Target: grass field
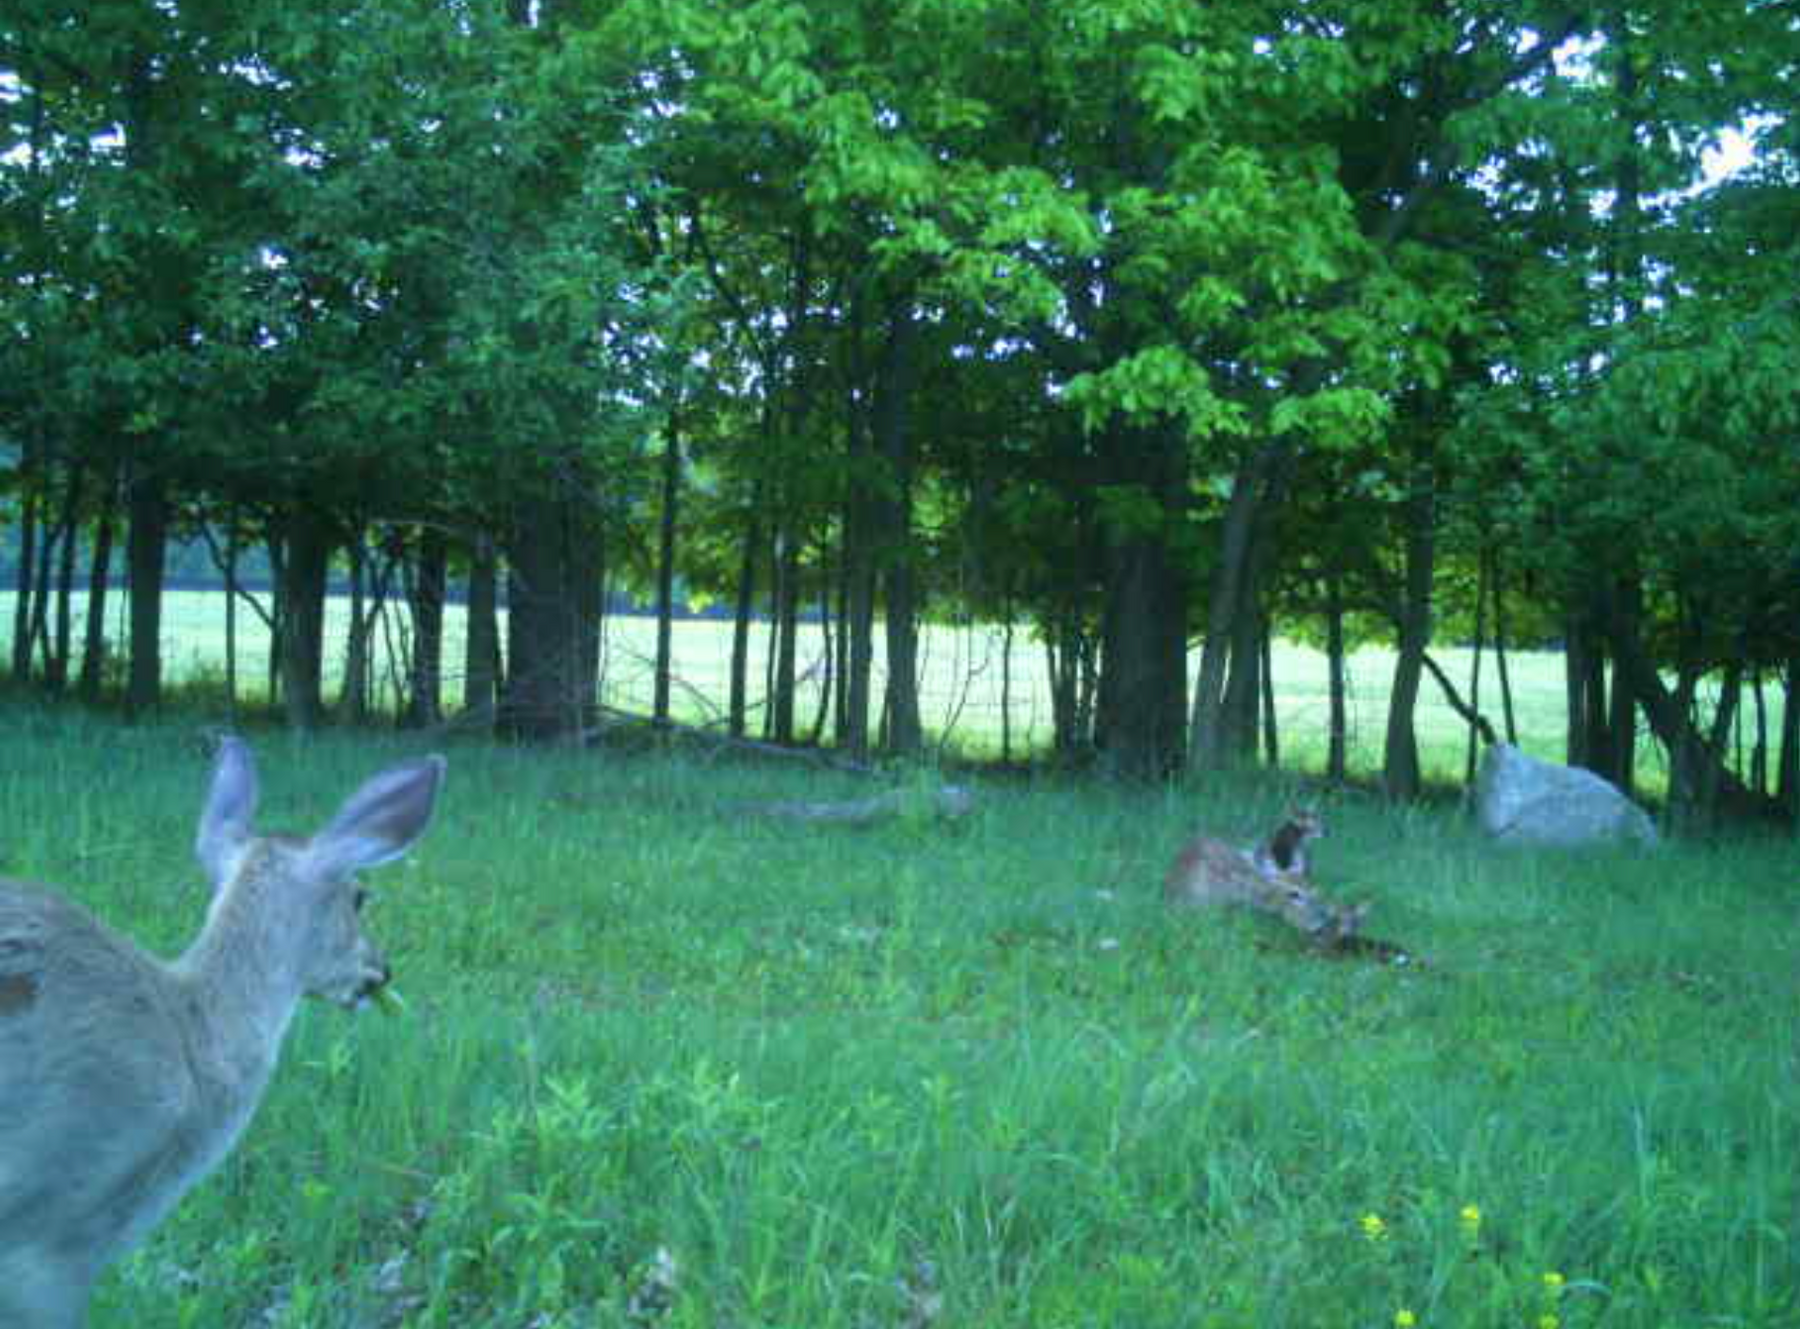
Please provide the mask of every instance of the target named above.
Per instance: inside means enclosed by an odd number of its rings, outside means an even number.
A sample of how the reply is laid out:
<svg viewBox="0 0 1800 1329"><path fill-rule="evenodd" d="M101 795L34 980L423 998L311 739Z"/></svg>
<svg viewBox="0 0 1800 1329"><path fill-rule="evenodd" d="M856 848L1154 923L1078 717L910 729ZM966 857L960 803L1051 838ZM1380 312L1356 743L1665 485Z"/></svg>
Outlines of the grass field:
<svg viewBox="0 0 1800 1329"><path fill-rule="evenodd" d="M979 758L997 755L1001 745L1002 639L998 629L931 626L921 636L921 703L927 730L961 754ZM1326 660L1319 651L1284 643L1275 650L1277 713L1286 767L1318 770L1324 766L1328 709ZM223 597L215 592L172 592L166 598L164 660L173 684L210 683L221 700L225 653ZM721 719L728 690L730 623L688 619L675 625L673 706L679 719L698 724ZM1518 651L1509 662L1523 748L1558 761L1563 755L1564 675L1561 655ZM656 629L652 618L617 615L606 620L602 675L603 701L624 710L647 714L651 708ZM1349 764L1364 775L1380 769L1392 670L1391 652L1372 648L1352 654L1349 664ZM1042 647L1022 629L1014 638L1011 718L1013 755L1042 752L1051 742L1053 725ZM1415 714L1427 778L1450 785L1462 780L1468 731L1428 678ZM260 622L247 609L239 613L240 696L266 696L268 637ZM796 712L804 729L812 724L824 675L822 640L816 628L804 628L798 655L803 676ZM446 698L453 706L461 699L464 613L452 604L446 611ZM332 696L341 685L348 602L328 601L326 688ZM376 632L378 701L394 705L392 660L406 649L400 622ZM1470 652L1452 646L1433 653L1466 693L1470 672ZM766 634L759 626L749 671L754 704L762 697ZM1501 712L1491 654L1482 674L1483 707L1498 726ZM1663 777L1656 748L1645 743L1641 775L1645 788L1660 788ZM11 628L10 595L0 593L0 628ZM876 695L885 680L877 644ZM114 613L123 613L123 597L115 597ZM110 635L124 640L122 620Z"/></svg>
<svg viewBox="0 0 1800 1329"><path fill-rule="evenodd" d="M407 1008L389 1017L308 1006L297 1022L270 1096L242 1146L102 1288L97 1329L672 1326L1350 1328L1800 1325L1800 1037L1794 1015L1799 947L1791 844L1743 842L1576 855L1495 853L1450 813L1330 795L1314 872L1329 890L1376 903L1370 930L1416 953L1404 967L1317 958L1264 919L1168 914L1158 898L1163 867L1195 826L1250 838L1293 792L1274 783L1141 792L1063 780L979 780L976 814L952 827L909 816L873 829L801 828L744 815L745 800L862 794L852 777L644 755L521 750L454 740L445 807L412 858L374 873L370 927L392 959ZM7 873L52 881L164 955L178 951L205 911L189 847L208 765L192 716L129 728L15 702L0 705L0 789ZM416 749L416 738L257 733L269 825L310 828L369 770Z"/></svg>

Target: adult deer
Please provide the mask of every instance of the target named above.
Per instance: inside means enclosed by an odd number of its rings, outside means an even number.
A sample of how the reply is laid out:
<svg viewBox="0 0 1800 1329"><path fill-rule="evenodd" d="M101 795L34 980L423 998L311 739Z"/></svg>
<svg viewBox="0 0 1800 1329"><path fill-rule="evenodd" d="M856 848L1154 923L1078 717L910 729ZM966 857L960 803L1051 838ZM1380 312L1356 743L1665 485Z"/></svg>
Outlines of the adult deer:
<svg viewBox="0 0 1800 1329"><path fill-rule="evenodd" d="M0 1329L80 1329L95 1281L108 1264L145 1236L229 1152L251 1118L273 1071L286 1029L303 995L357 1007L387 983L389 966L359 926L363 892L353 874L402 855L427 828L443 777L444 760L431 755L373 776L348 799L325 828L309 839L251 833L259 786L248 745L228 737L220 747L196 839L196 853L214 889L204 928L180 959L164 964L68 901L15 882L0 880Z"/></svg>

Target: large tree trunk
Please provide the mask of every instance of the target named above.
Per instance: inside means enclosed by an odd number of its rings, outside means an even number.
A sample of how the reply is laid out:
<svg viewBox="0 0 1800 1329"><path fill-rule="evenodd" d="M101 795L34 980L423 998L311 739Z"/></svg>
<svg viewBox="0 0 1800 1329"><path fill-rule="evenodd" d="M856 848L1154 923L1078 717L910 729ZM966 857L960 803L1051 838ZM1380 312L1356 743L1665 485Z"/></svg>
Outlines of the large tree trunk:
<svg viewBox="0 0 1800 1329"><path fill-rule="evenodd" d="M1097 741L1109 770L1127 778L1158 779L1179 770L1184 752L1183 727L1186 716L1186 589L1167 542L1185 487L1185 448L1179 435L1169 425L1149 430L1121 426L1107 444L1121 480L1138 488L1156 514L1153 520L1113 521L1106 530L1105 563L1107 588L1096 721Z"/></svg>
<svg viewBox="0 0 1800 1329"><path fill-rule="evenodd" d="M141 469L132 478L128 495L129 530L126 542L131 603L130 607L126 711L134 717L155 708L161 701L161 628L164 582L164 560L168 514L167 502L160 475Z"/></svg>
<svg viewBox="0 0 1800 1329"><path fill-rule="evenodd" d="M519 503L508 545L508 590L507 673L501 706L501 725L508 732L525 739L540 740L580 736L597 706L597 648L603 568L598 520L580 495L531 495Z"/></svg>
<svg viewBox="0 0 1800 1329"><path fill-rule="evenodd" d="M497 558L490 534L482 530L474 536L469 550L470 564L467 587L464 682L464 707L467 712L492 718L497 706L501 669L498 617L498 573Z"/></svg>
<svg viewBox="0 0 1800 1329"><path fill-rule="evenodd" d="M281 587L282 615L281 688L286 718L294 728L305 731L317 728L324 719L323 680L325 594L333 543L331 529L319 514L305 508L291 513L286 522L286 550Z"/></svg>
<svg viewBox="0 0 1800 1329"><path fill-rule="evenodd" d="M411 727L430 727L442 721L443 624L448 575L448 542L442 530L434 525L426 525L420 534L415 575L411 583L409 600L413 627L411 673L405 720Z"/></svg>

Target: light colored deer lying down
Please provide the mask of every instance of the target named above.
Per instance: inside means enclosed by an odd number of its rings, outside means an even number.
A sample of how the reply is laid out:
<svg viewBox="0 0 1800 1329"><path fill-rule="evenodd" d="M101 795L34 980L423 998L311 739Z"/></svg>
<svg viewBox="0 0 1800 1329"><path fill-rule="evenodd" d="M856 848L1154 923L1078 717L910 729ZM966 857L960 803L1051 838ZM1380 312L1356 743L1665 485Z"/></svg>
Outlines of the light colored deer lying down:
<svg viewBox="0 0 1800 1329"><path fill-rule="evenodd" d="M1278 917L1320 945L1340 944L1358 933L1368 905L1346 907L1326 898L1310 881L1304 843L1323 835L1323 823L1314 813L1292 814L1265 842L1249 851L1212 836L1199 835L1186 844L1165 876L1165 899L1171 904L1191 906L1243 906Z"/></svg>
<svg viewBox="0 0 1800 1329"><path fill-rule="evenodd" d="M429 824L445 765L437 755L402 764L373 777L311 839L251 834L258 788L250 750L231 737L221 745L197 834L196 852L214 890L205 925L186 953L170 964L157 960L71 903L13 882L0 880L0 1329L80 1329L95 1280L109 1263L146 1235L230 1150L252 1116L274 1068L284 1034L302 995L358 1006L388 981L389 966L359 926L363 891L352 874L403 855Z"/></svg>

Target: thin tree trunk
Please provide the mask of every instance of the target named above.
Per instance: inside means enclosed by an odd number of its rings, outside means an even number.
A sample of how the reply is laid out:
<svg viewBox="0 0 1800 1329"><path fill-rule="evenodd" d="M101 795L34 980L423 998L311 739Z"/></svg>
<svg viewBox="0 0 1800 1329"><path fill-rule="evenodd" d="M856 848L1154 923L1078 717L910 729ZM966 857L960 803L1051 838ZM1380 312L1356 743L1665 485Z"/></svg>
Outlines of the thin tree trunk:
<svg viewBox="0 0 1800 1329"><path fill-rule="evenodd" d="M1491 565L1491 591L1493 611L1493 631L1497 678L1500 688L1506 738L1507 743L1517 745L1518 737L1507 650L1508 640L1504 610L1504 580L1498 551L1489 549L1488 555Z"/></svg>
<svg viewBox="0 0 1800 1329"><path fill-rule="evenodd" d="M657 629L653 711L654 720L665 723L670 719L675 567L679 507L682 483L681 409L677 406L670 411L665 434L662 474L662 499L659 529L657 576Z"/></svg>
<svg viewBox="0 0 1800 1329"><path fill-rule="evenodd" d="M1264 760L1270 769L1278 769L1281 761L1273 672L1272 634L1270 620L1264 615L1261 628L1260 669L1262 704Z"/></svg>
<svg viewBox="0 0 1800 1329"><path fill-rule="evenodd" d="M53 667L50 637L47 621L52 598L51 590L58 549L64 541L64 532L59 522L44 521L40 527L40 546L36 561L37 576L29 634L33 648L41 658L43 680L48 686Z"/></svg>
<svg viewBox="0 0 1800 1329"><path fill-rule="evenodd" d="M347 724L361 725L367 722L370 712L371 675L369 642L372 619L367 603L368 560L366 527L358 527L346 541L350 596L349 628L345 651L343 691L340 700L340 710Z"/></svg>
<svg viewBox="0 0 1800 1329"><path fill-rule="evenodd" d="M36 465L28 457L19 467L19 481L24 490L20 516L19 561L16 571L11 673L14 683L23 684L30 680L33 643L31 629L36 570L39 516L41 500L36 481Z"/></svg>
<svg viewBox="0 0 1800 1329"><path fill-rule="evenodd" d="M1783 701L1779 751L1777 761L1776 798L1790 825L1800 832L1800 654L1787 659L1783 684Z"/></svg>
<svg viewBox="0 0 1800 1329"><path fill-rule="evenodd" d="M1328 680L1328 738L1327 779L1335 783L1344 783L1347 778L1347 706L1345 618L1341 578L1334 572L1327 578L1326 589L1327 599L1326 618Z"/></svg>
<svg viewBox="0 0 1800 1329"><path fill-rule="evenodd" d="M61 555L58 568L53 640L46 672L46 684L52 691L61 692L67 684L71 657L73 585L75 581L80 511L85 489L86 467L77 460L71 464L60 528L62 533Z"/></svg>
<svg viewBox="0 0 1800 1329"><path fill-rule="evenodd" d="M161 478L141 469L132 479L128 493L129 517L127 548L130 593L129 660L126 701L127 714L136 718L160 705L162 678L160 647L164 583L164 562L168 509Z"/></svg>
<svg viewBox="0 0 1800 1329"><path fill-rule="evenodd" d="M762 536L757 510L762 495L759 488L746 515L734 608L732 647L730 663L728 709L728 731L731 737L745 737L748 706L747 689L753 613L755 604L757 553Z"/></svg>
<svg viewBox="0 0 1800 1329"><path fill-rule="evenodd" d="M1490 567L1484 550L1478 561L1474 616L1469 703L1471 710L1479 715L1482 667L1486 641L1487 624L1486 617ZM1481 747L1480 735L1476 726L1471 724L1467 732L1464 782L1465 788L1473 786Z"/></svg>
<svg viewBox="0 0 1800 1329"><path fill-rule="evenodd" d="M116 479L109 479L105 486L98 515L88 583L84 644L77 686L78 696L89 702L99 701L104 688L107 647L105 632L105 615L116 520L117 496Z"/></svg>

